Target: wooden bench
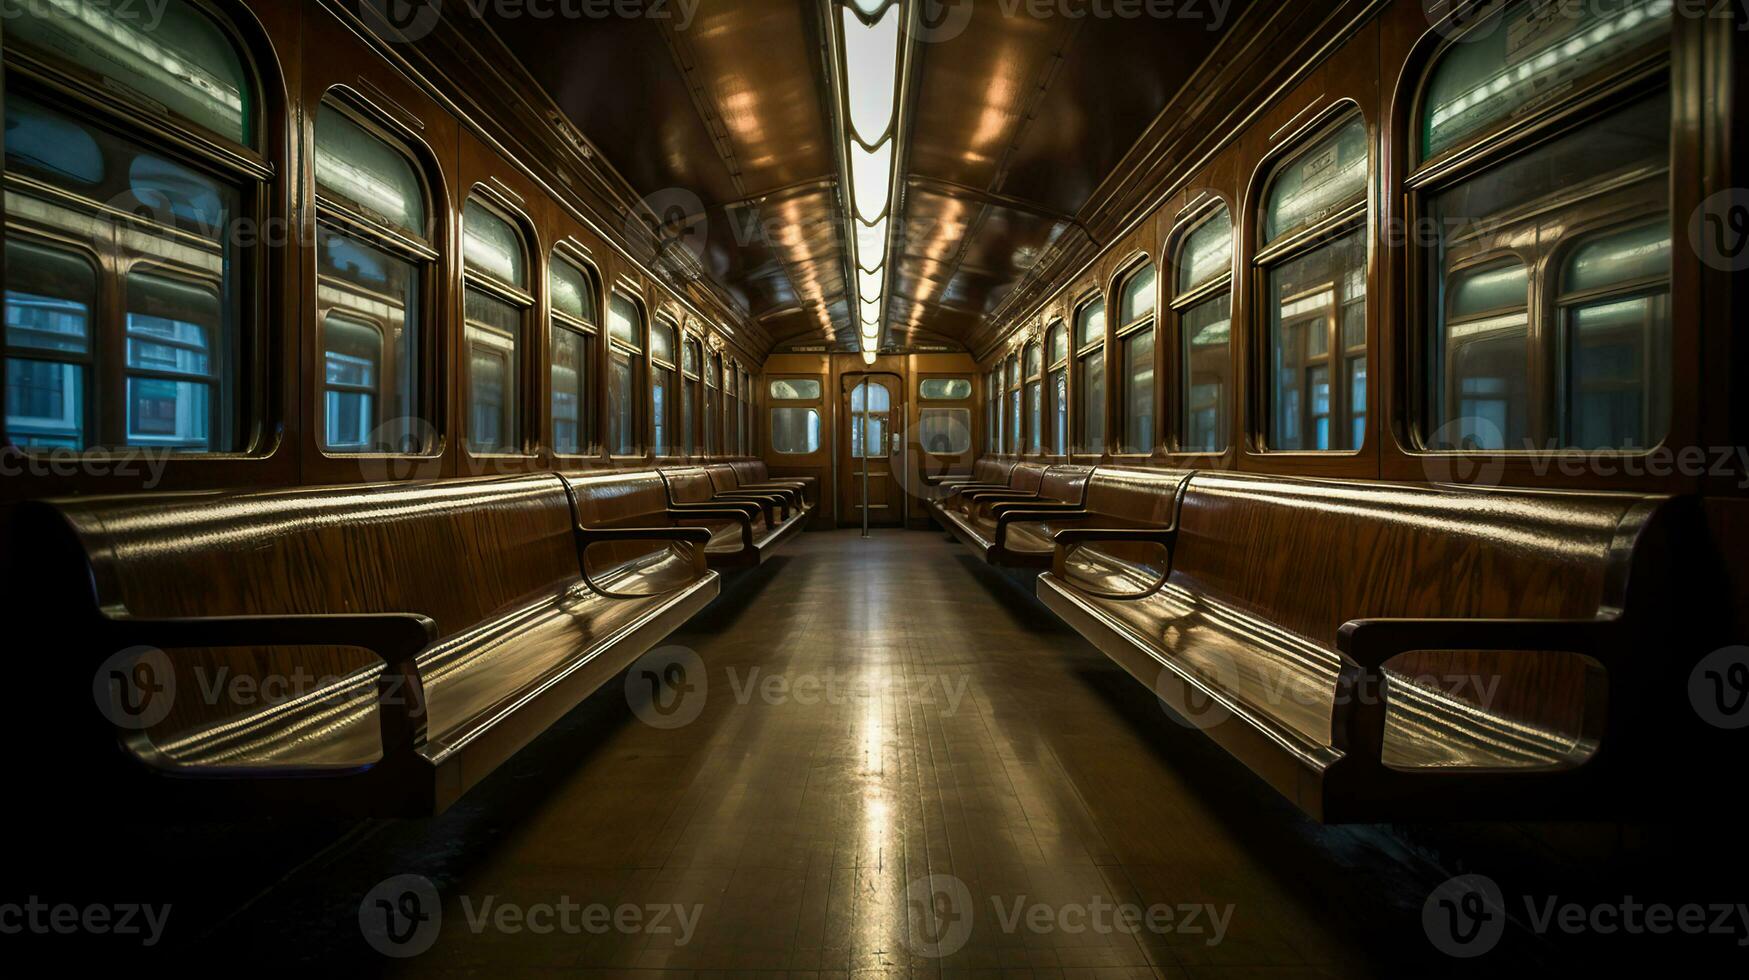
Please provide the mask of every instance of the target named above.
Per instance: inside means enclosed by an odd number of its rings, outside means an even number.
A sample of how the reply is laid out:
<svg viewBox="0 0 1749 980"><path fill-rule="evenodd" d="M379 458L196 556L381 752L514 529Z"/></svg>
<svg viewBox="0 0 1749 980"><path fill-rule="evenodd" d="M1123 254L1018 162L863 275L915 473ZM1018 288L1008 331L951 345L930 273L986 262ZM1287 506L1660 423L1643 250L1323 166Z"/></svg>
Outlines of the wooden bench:
<svg viewBox="0 0 1749 980"><path fill-rule="evenodd" d="M658 477L667 486L667 509L670 517L680 524L708 527L712 532L712 539L706 550L708 564L714 568L756 566L773 553L778 546L803 529L808 516L806 512L788 510L788 497L777 492L719 494L703 467L682 467L662 470Z"/></svg>
<svg viewBox="0 0 1749 980"><path fill-rule="evenodd" d="M970 474L959 473L923 474L921 478L924 487L932 491L931 499L938 499L955 487L974 483L990 486L1005 486L1017 461L982 455L975 461Z"/></svg>
<svg viewBox="0 0 1749 980"><path fill-rule="evenodd" d="M1052 570L1037 580L1040 599L1166 702L1315 818L1331 822L1595 814L1611 769L1652 737L1634 704L1650 658L1632 659L1655 639L1667 558L1667 499L1613 494L1555 494L1325 482L1197 472L1184 486L1177 515L1150 528L1071 528L1057 534Z"/></svg>
<svg viewBox="0 0 1749 980"><path fill-rule="evenodd" d="M743 482L735 465L730 463L707 464L704 468L718 497L729 498L744 495L754 498L765 497L776 497L782 500L787 511L791 513L805 513L811 511L814 505L809 501L806 487L800 481L786 482Z"/></svg>
<svg viewBox="0 0 1749 980"><path fill-rule="evenodd" d="M812 476L771 476L767 463L762 460L739 460L726 464L733 470L738 484L742 489L779 488L800 488L805 503L811 507L816 507L820 504L819 479Z"/></svg>
<svg viewBox="0 0 1749 980"><path fill-rule="evenodd" d="M1049 466L1043 463L1023 462L1007 467L1004 482L966 482L946 486L939 497L928 502L931 515L944 530L950 527L948 515L957 513L962 516L970 516L969 508L976 494L1009 494L1016 500L1036 496Z"/></svg>
<svg viewBox="0 0 1749 980"><path fill-rule="evenodd" d="M708 529L667 527L624 529L610 536L616 554L587 554L605 536L580 528L579 518L625 502L628 489L610 480L580 488L574 500L561 478L545 475L441 483L61 500L22 505L18 525L45 603L63 602L76 641L66 669L89 699L100 661L131 648L94 683L111 697L111 725L96 725L88 744L117 765L110 796L127 800L132 779L156 792L172 776L183 803L228 814L238 807L395 816L438 813L716 596L720 582L703 560Z"/></svg>
<svg viewBox="0 0 1749 980"><path fill-rule="evenodd" d="M943 508L938 515L950 534L988 563L1006 567L1049 568L1054 548L1051 538L1057 528L1077 523L1085 517L1090 480L1095 474L1093 467L1062 465L1047 469L1035 493L1026 494L1015 491L961 490L958 495L960 508Z"/></svg>

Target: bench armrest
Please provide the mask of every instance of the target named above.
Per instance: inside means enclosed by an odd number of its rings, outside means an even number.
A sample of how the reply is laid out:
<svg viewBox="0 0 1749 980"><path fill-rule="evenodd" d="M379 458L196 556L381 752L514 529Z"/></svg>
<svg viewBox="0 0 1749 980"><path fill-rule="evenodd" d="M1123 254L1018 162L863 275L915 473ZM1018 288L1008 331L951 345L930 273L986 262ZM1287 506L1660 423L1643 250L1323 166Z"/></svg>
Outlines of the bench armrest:
<svg viewBox="0 0 1749 980"><path fill-rule="evenodd" d="M1078 586L1074 587L1098 598L1114 600L1138 600L1147 598L1158 592L1170 578L1175 560L1178 531L1177 526L1154 528L1072 528L1059 531L1052 537L1056 546L1052 559L1052 574L1067 585L1071 581L1067 573L1067 558L1072 549L1080 545L1096 542L1156 544L1164 549L1166 557L1165 565L1160 574L1145 590L1128 593L1100 592Z"/></svg>
<svg viewBox="0 0 1749 980"><path fill-rule="evenodd" d="M735 519L737 515L742 516L749 520L758 519L763 513L763 508L756 503L727 500L719 500L714 502L670 504L668 508L670 516L703 515L720 519Z"/></svg>
<svg viewBox="0 0 1749 980"><path fill-rule="evenodd" d="M718 492L714 501L747 502L759 505L768 525L774 526L782 520L787 518L788 502L786 497L776 494L739 491Z"/></svg>
<svg viewBox="0 0 1749 980"><path fill-rule="evenodd" d="M104 615L105 640L113 645L178 649L269 646L337 646L364 649L376 655L385 665L377 685L377 705L384 765L394 766L416 761L417 749L424 743L427 717L424 693L415 658L437 639L437 625L427 616L409 613L220 616L150 619ZM261 773L257 769L226 766L211 776L251 779ZM136 753L149 750L143 733L133 733ZM264 767L274 775L296 775L296 770L280 767Z"/></svg>
<svg viewBox="0 0 1749 980"><path fill-rule="evenodd" d="M991 516L999 518L1005 513L1019 510L1056 515L1088 515L1086 509L1080 504L1039 500L1040 501L1000 501L991 505L989 512Z"/></svg>
<svg viewBox="0 0 1749 980"><path fill-rule="evenodd" d="M1339 629L1337 647L1344 663L1338 673L1331 733L1332 746L1344 752L1356 768L1381 768L1387 716L1388 690L1383 677L1383 665L1395 656L1418 651L1478 651L1522 653L1533 657L1557 652L1582 654L1609 670L1625 632L1620 615L1612 612L1588 619L1378 618L1350 620ZM1596 723L1592 705L1602 707L1608 693L1602 675L1588 679L1587 725Z"/></svg>
<svg viewBox="0 0 1749 980"><path fill-rule="evenodd" d="M670 510L670 517L679 520L724 520L736 522L741 526L743 550L751 550L754 546L752 522L760 517L760 512L757 506L748 503L745 510L726 507L714 508L702 505L679 507Z"/></svg>
<svg viewBox="0 0 1749 980"><path fill-rule="evenodd" d="M588 547L595 543L637 541L660 541L691 546L686 553L693 567L693 582L709 573L705 550L714 534L709 528L668 526L642 527L592 528L579 525L574 528L580 574L584 582L591 590L611 598L649 598L645 596L618 593L599 585L589 571L586 553Z"/></svg>
<svg viewBox="0 0 1749 980"><path fill-rule="evenodd" d="M1089 515L1077 505L1051 505L1043 504L1029 505L1025 503L999 503L990 509L997 521L994 542L997 549L1005 549L1008 529L1012 523L1083 519Z"/></svg>

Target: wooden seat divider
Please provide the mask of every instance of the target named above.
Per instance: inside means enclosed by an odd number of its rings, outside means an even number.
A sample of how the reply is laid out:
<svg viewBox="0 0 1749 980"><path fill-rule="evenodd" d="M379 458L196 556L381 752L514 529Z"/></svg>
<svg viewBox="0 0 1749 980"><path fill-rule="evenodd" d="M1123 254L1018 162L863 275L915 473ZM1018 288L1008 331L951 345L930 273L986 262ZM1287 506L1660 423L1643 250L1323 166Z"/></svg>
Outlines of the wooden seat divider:
<svg viewBox="0 0 1749 980"><path fill-rule="evenodd" d="M790 512L787 497L777 492L719 495L703 467L680 467L661 470L659 478L666 485L668 512L678 523L709 527L714 534L706 552L709 565L714 568L755 566L774 553L777 547L802 530L808 515L800 511Z"/></svg>
<svg viewBox="0 0 1749 980"><path fill-rule="evenodd" d="M587 548L597 540L578 520L622 500L627 489L609 480L572 491L555 475L433 483L58 500L25 505L17 516L45 597L61 596L81 656L68 658L67 676L90 697L94 682L114 688L109 724L98 723L82 746L117 770L105 791L125 795L132 780L210 813L254 810L416 817L440 811L714 598L719 578L704 565L704 528L642 527L615 545L639 561L584 570ZM250 687L214 683L248 676ZM102 677L100 662L123 676Z"/></svg>
<svg viewBox="0 0 1749 980"><path fill-rule="evenodd" d="M1052 569L1036 583L1039 598L1167 704L1314 817L1330 822L1594 815L1611 797L1599 787L1654 734L1635 701L1654 659L1630 655L1655 637L1669 548L1668 499L1620 494L1543 493L1332 482L1198 472L1180 485L1178 506L1153 528L1069 528L1056 535Z"/></svg>

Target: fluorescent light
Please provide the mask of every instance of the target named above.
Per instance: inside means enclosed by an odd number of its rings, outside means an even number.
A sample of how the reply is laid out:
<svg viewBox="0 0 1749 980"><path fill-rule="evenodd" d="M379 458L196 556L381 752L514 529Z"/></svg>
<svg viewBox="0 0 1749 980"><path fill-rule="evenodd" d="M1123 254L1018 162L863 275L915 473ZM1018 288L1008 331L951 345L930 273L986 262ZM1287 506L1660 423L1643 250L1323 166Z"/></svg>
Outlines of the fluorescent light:
<svg viewBox="0 0 1749 980"><path fill-rule="evenodd" d="M881 268L886 251L888 220L883 218L877 222L870 224L856 222L856 242L859 268L872 270Z"/></svg>
<svg viewBox="0 0 1749 980"><path fill-rule="evenodd" d="M863 271L859 269L860 295L864 298L878 298L882 291L884 283L884 268L877 268L872 271Z"/></svg>
<svg viewBox="0 0 1749 980"><path fill-rule="evenodd" d="M862 300L861 304L862 318L864 322L878 321L880 313L880 304L878 298L874 300Z"/></svg>
<svg viewBox="0 0 1749 980"><path fill-rule="evenodd" d="M849 157L851 165L854 203L857 216L865 221L873 221L885 212L890 197L893 141L888 138L877 150L867 150L855 141L849 142Z"/></svg>
<svg viewBox="0 0 1749 980"><path fill-rule="evenodd" d="M896 3L872 26L866 25L847 8L841 12L845 54L847 98L851 127L864 142L872 143L880 139L889 129L893 118L897 86L897 61L901 10Z"/></svg>
<svg viewBox="0 0 1749 980"><path fill-rule="evenodd" d="M876 359L876 353L872 350L866 349L862 351L862 358L865 364L869 366L874 366Z"/></svg>
<svg viewBox="0 0 1749 980"><path fill-rule="evenodd" d="M889 0L851 0L854 6L865 14L872 16L886 4Z"/></svg>

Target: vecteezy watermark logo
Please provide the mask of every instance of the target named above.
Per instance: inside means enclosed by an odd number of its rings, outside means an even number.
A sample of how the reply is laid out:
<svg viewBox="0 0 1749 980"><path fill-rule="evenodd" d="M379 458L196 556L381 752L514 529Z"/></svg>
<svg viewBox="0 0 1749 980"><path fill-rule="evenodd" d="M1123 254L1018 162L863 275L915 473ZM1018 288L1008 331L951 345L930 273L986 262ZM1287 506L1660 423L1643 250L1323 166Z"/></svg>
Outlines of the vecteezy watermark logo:
<svg viewBox="0 0 1749 980"><path fill-rule="evenodd" d="M602 903L581 903L567 895L560 895L555 901L526 904L501 901L497 896L488 895L478 902L463 894L460 903L466 927L471 934L479 935L489 931L509 935L530 934L603 935L611 932L627 935L671 936L673 947L684 947L691 942L703 913L703 905L663 904L639 905L626 903L613 906Z"/></svg>
<svg viewBox="0 0 1749 980"><path fill-rule="evenodd" d="M683 646L671 645L658 648L643 655L627 670L625 685L627 701L636 716L650 726L661 729L681 728L695 720L703 710L708 694L708 675L702 659L692 650Z"/></svg>
<svg viewBox="0 0 1749 980"><path fill-rule="evenodd" d="M1230 657L1219 651L1210 651L1207 655L1188 667L1193 679L1187 679L1176 669L1163 667L1157 676L1154 689L1163 709L1169 717L1193 729L1208 731L1232 719L1232 711L1225 703L1208 692L1228 689L1236 669Z"/></svg>
<svg viewBox="0 0 1749 980"><path fill-rule="evenodd" d="M661 190L646 196L626 215L625 228L626 235L634 240L649 236L659 253L665 253L675 247L685 248L697 259L703 258L708 238L709 225L703 202L697 194L685 188L674 187Z"/></svg>
<svg viewBox="0 0 1749 980"><path fill-rule="evenodd" d="M963 34L970 23L974 12L974 0L920 0L916 7L914 18L905 25L911 35L923 43L943 43L953 40ZM904 17L905 12L903 6L895 3L889 10L888 15Z"/></svg>
<svg viewBox="0 0 1749 980"><path fill-rule="evenodd" d="M0 935L88 935L139 936L142 947L153 947L161 940L172 906L127 903L110 905L102 904L76 905L69 903L51 904L32 894L25 902L0 904Z"/></svg>
<svg viewBox="0 0 1749 980"><path fill-rule="evenodd" d="M93 679L93 695L100 712L118 728L137 731L152 727L168 716L176 697L176 674L170 658L160 648L136 646L119 651L108 658L98 667Z"/></svg>
<svg viewBox="0 0 1749 980"><path fill-rule="evenodd" d="M64 19L95 15L107 22L123 24L142 33L155 32L161 24L170 0L81 0L71 3L60 0L0 0L0 21L28 18L33 20Z"/></svg>
<svg viewBox="0 0 1749 980"><path fill-rule="evenodd" d="M1442 952L1457 958L1469 958L1482 955L1493 949L1503 937L1507 918L1502 893L1495 882L1483 875L1471 874L1451 878L1434 890L1424 904L1422 918L1424 929L1431 943Z"/></svg>
<svg viewBox="0 0 1749 980"><path fill-rule="evenodd" d="M442 909L436 886L428 879L418 874L404 874L385 879L370 890L361 901L358 914L362 934L370 946L386 956L401 958L416 956L430 949L441 932Z"/></svg>
<svg viewBox="0 0 1749 980"><path fill-rule="evenodd" d="M1700 661L1689 676L1689 693L1691 702L1698 715L1710 724L1723 729L1739 729L1749 725L1749 646L1730 646L1715 651Z"/></svg>
<svg viewBox="0 0 1749 980"><path fill-rule="evenodd" d="M1429 22L1440 36L1450 39L1454 38L1463 43L1476 43L1492 37L1501 26L1501 19L1493 16L1505 6L1506 0L1422 0L1422 7Z"/></svg>
<svg viewBox="0 0 1749 980"><path fill-rule="evenodd" d="M409 43L418 41L429 35L442 18L443 0L363 0L363 8L374 13L392 32L387 39L394 42Z"/></svg>
<svg viewBox="0 0 1749 980"><path fill-rule="evenodd" d="M1423 470L1429 482L1488 487L1497 486L1501 482L1506 465L1504 457L1498 452L1476 455L1483 447L1498 447L1504 445L1504 435L1494 421L1484 417L1459 417L1446 422L1429 435L1426 443L1433 451L1423 457Z"/></svg>
<svg viewBox="0 0 1749 980"><path fill-rule="evenodd" d="M1690 241L1697 255L1710 267L1724 272L1739 272L1749 269L1749 188L1730 188L1711 195L1696 210L1690 222Z"/></svg>
<svg viewBox="0 0 1749 980"><path fill-rule="evenodd" d="M949 957L964 947L970 936L974 925L973 899L967 885L954 875L933 874L912 881L907 888L905 902L907 913L906 945L915 955L931 958Z"/></svg>

